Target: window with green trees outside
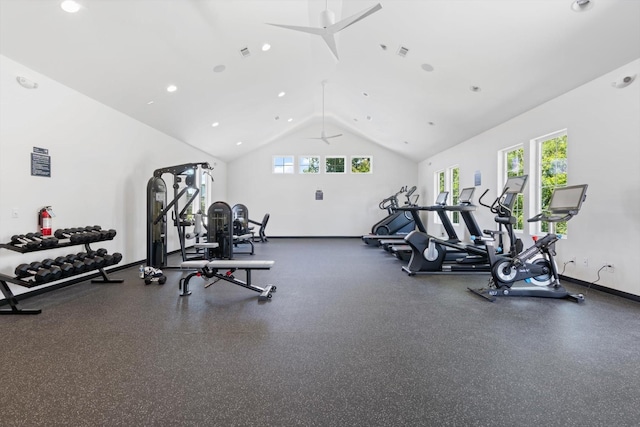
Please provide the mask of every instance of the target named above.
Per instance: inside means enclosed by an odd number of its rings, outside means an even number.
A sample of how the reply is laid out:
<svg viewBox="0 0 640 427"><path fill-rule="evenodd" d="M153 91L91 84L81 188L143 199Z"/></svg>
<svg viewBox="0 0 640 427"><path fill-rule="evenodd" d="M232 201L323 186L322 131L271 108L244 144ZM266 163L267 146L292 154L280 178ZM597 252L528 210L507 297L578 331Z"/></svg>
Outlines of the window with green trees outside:
<svg viewBox="0 0 640 427"><path fill-rule="evenodd" d="M502 152L503 153L505 175L504 180L505 184L509 178L524 175L524 149L522 145ZM516 222L514 225L514 230L521 231L524 229L524 194L518 194L514 203L512 211L512 216L516 218Z"/></svg>
<svg viewBox="0 0 640 427"><path fill-rule="evenodd" d="M540 191L539 196L539 205L542 212L547 211L551 195L553 191L556 187L562 187L567 185L567 150L568 142L566 130L562 132L544 140L539 140L538 151L539 155L538 160L538 179ZM563 235L567 235L567 222L555 223L555 232ZM549 232L549 224L545 222L540 224L540 230L543 232Z"/></svg>
<svg viewBox="0 0 640 427"><path fill-rule="evenodd" d="M345 173L345 157L325 157L325 173Z"/></svg>
<svg viewBox="0 0 640 427"><path fill-rule="evenodd" d="M362 173L367 174L372 173L372 158L369 156L359 156L357 157L355 156L351 158L351 173Z"/></svg>

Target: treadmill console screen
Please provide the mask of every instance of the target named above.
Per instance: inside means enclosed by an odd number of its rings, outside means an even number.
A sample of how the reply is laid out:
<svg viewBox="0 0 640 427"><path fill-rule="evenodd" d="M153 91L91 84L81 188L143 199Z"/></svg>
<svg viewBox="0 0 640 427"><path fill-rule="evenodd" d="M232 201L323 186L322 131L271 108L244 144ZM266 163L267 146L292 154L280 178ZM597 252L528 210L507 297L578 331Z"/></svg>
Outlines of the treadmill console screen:
<svg viewBox="0 0 640 427"><path fill-rule="evenodd" d="M508 178L506 184L505 182L505 187L506 193L514 193L518 194L523 192L527 182L528 175L521 175L523 176L512 177Z"/></svg>
<svg viewBox="0 0 640 427"><path fill-rule="evenodd" d="M442 205L442 206L446 205L446 201L449 193L447 192L449 191L442 191L444 192L440 192L435 202L436 205Z"/></svg>
<svg viewBox="0 0 640 427"><path fill-rule="evenodd" d="M549 211L553 213L567 213L581 210L580 209L581 205L585 198L587 187L586 183L585 185L579 185L555 188L551 196L549 204Z"/></svg>

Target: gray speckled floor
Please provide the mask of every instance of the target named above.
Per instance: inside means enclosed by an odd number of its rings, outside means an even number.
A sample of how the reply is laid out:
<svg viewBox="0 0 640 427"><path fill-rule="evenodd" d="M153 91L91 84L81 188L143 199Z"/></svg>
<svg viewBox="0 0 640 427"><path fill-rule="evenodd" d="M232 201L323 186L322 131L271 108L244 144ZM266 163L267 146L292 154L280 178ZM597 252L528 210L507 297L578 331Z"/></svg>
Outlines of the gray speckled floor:
<svg viewBox="0 0 640 427"><path fill-rule="evenodd" d="M3 374L0 384L0 423L5 426L178 426L638 426L640 418L640 304L591 290L585 304L533 298L503 298L492 304L466 291L466 286L484 286L487 276L408 276L401 272L401 262L355 239L271 239L269 243L257 244L254 259L275 259L273 270L253 272L253 283L279 286L271 301L258 302L258 294L222 281L204 290L201 279L192 280L190 297L178 297L179 271L168 272L169 280L164 286L143 284L134 268L110 274L126 281L122 284L79 284L22 301L20 306L44 309L39 316L3 316L1 354Z"/></svg>

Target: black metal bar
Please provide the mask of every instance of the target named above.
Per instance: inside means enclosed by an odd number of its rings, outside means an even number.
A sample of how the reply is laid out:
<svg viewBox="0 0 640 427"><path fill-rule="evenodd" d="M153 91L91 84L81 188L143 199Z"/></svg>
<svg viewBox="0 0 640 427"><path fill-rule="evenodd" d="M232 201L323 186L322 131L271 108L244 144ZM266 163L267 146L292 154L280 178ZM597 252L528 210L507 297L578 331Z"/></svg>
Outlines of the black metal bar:
<svg viewBox="0 0 640 427"><path fill-rule="evenodd" d="M0 315L11 315L15 314L20 315L29 315L40 314L42 310L40 309L21 309L17 307L18 302L8 285L4 280L0 280L0 289L8 302L11 308L6 310L4 309L0 310Z"/></svg>

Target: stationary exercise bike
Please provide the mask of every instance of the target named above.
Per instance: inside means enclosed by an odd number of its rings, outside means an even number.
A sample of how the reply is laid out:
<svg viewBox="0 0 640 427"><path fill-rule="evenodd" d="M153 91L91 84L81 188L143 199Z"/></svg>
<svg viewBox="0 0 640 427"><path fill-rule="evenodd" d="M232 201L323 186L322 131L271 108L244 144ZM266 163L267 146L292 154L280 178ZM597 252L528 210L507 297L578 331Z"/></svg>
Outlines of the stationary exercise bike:
<svg viewBox="0 0 640 427"><path fill-rule="evenodd" d="M535 244L513 256L500 256L496 254L493 244L496 232L489 232L491 237L486 238L486 245L491 266L491 277L487 288L477 289L467 288L472 292L493 302L499 296L525 296L569 299L579 303L584 302L584 296L580 294L571 294L561 285L555 261L555 244L562 236L551 231L542 238L535 239ZM587 184L556 188L551 196L549 207L549 214L541 213L527 220L529 222L547 221L551 229L556 222L565 222L577 215L586 196ZM529 285L512 286L518 281L523 281ZM507 208L500 205L500 209Z"/></svg>

